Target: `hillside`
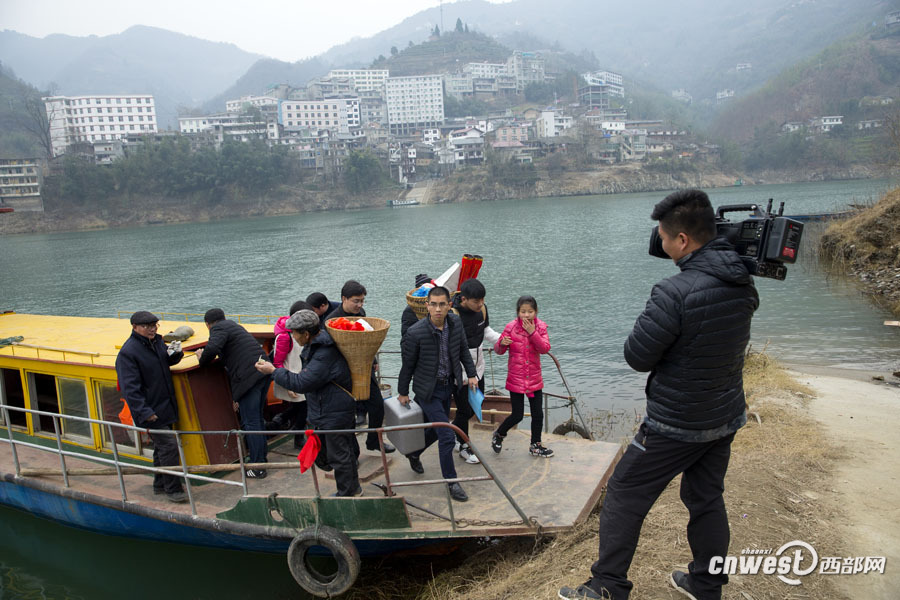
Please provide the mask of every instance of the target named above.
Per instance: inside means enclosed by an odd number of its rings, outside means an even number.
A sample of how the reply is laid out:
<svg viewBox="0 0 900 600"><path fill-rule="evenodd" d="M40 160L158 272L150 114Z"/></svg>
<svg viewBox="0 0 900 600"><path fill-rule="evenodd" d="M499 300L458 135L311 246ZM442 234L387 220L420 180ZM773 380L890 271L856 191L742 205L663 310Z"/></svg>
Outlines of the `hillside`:
<svg viewBox="0 0 900 600"><path fill-rule="evenodd" d="M152 27L134 26L119 34L100 37L92 36L81 38L59 35L36 38L9 31L0 31L0 57L22 78L32 84L65 95L108 93L152 93L155 97L160 127L174 125L179 106L194 106L227 88L247 71L260 56L241 50L232 44L212 42Z"/></svg>
<svg viewBox="0 0 900 600"><path fill-rule="evenodd" d="M782 72L759 91L734 101L718 115L711 129L714 135L737 142L749 141L762 126L778 126L787 121L805 121L810 118L826 115L844 115L845 122L884 116L881 108L866 109L859 104L864 96L888 95L896 99L900 76L900 30L893 35L887 36L857 35L834 44L816 55Z"/></svg>
<svg viewBox="0 0 900 600"><path fill-rule="evenodd" d="M0 62L0 98L5 99L0 104L0 158L39 157L46 155L29 129L33 121L29 117L26 105L44 107L40 102L41 93L33 87L17 78L13 72Z"/></svg>
<svg viewBox="0 0 900 600"><path fill-rule="evenodd" d="M505 62L512 51L485 35L477 33L460 33L452 31L444 32L438 37L433 37L420 44L409 42L397 52L387 57L381 57L372 62L371 69L389 69L392 77L445 72L455 72L462 65L469 62L485 62L498 63Z"/></svg>
<svg viewBox="0 0 900 600"><path fill-rule="evenodd" d="M225 102L246 95L261 94L270 86L283 83L297 87L304 86L309 80L326 75L330 67L317 57L292 63L270 59L261 59L252 65L249 70L232 85L203 103L202 110L208 113L222 112L225 108Z"/></svg>

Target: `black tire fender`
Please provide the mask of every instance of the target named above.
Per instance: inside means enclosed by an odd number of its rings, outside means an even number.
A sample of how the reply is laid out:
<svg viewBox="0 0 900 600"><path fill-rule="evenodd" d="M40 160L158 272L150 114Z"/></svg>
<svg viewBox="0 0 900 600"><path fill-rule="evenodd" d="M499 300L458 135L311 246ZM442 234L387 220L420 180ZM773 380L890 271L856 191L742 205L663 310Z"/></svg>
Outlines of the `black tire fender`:
<svg viewBox="0 0 900 600"><path fill-rule="evenodd" d="M344 533L334 528L326 526L303 529L291 542L287 556L289 570L294 578L303 589L317 597L328 598L342 594L352 587L359 574L361 562L358 551L352 540ZM332 574L321 573L308 561L309 551L314 546L322 546L332 554L337 564L337 571Z"/></svg>
<svg viewBox="0 0 900 600"><path fill-rule="evenodd" d="M573 420L569 420L555 427L552 433L556 435L565 435L572 432L576 433L581 437L588 440L592 439L591 435L579 424Z"/></svg>

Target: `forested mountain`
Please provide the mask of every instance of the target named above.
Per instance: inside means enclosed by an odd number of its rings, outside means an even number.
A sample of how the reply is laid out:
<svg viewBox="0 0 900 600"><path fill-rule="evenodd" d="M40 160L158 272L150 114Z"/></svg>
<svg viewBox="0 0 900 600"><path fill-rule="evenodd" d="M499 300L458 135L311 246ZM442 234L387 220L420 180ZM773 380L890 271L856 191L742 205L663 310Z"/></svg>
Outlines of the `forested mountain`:
<svg viewBox="0 0 900 600"><path fill-rule="evenodd" d="M30 85L18 79L8 67L0 63L0 124L0 158L35 157L43 157L44 153L34 132L37 126L30 111L43 109L40 92Z"/></svg>
<svg viewBox="0 0 900 600"><path fill-rule="evenodd" d="M160 126L173 124L179 106L195 106L230 86L248 70L260 56L241 50L232 44L211 42L161 29L143 26L134 26L120 34L99 37L93 36L81 38L57 34L40 39L9 31L0 31L0 58L24 80L42 89L65 95L115 93L149 93L154 94Z"/></svg>

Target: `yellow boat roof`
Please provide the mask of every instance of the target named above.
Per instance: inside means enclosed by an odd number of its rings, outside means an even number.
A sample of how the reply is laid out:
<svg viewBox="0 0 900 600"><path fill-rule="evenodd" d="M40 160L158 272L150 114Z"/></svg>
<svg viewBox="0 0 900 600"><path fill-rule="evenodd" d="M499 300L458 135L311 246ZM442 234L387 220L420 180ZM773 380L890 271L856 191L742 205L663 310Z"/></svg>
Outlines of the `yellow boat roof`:
<svg viewBox="0 0 900 600"><path fill-rule="evenodd" d="M57 362L113 367L119 350L131 334L132 327L128 318L106 318L59 316L11 313L0 313L0 340L18 336L23 338L21 342L0 347L0 357L14 357L45 360ZM158 334L163 335L183 325L191 327L195 333L183 343L186 356L173 370L182 370L197 366L197 360L189 350L205 345L208 340L208 331L203 321L172 320L164 319L159 322ZM273 333L273 325L264 323L242 323L249 332L256 334Z"/></svg>

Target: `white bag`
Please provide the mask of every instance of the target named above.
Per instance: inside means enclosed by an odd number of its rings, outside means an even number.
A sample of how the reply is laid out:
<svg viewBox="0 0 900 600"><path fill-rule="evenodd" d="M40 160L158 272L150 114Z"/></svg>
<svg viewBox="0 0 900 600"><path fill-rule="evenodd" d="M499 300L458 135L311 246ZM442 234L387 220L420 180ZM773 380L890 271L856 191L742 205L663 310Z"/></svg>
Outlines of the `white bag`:
<svg viewBox="0 0 900 600"><path fill-rule="evenodd" d="M302 363L300 355L302 347L291 338L292 347L285 359L282 367L294 373L299 373L302 369ZM289 393L287 389L274 382L273 389L273 395L278 399L289 402L294 402L305 401L304 395L296 394L296 397L292 397ZM289 333L278 334L291 336ZM275 341L277 342L277 335Z"/></svg>

